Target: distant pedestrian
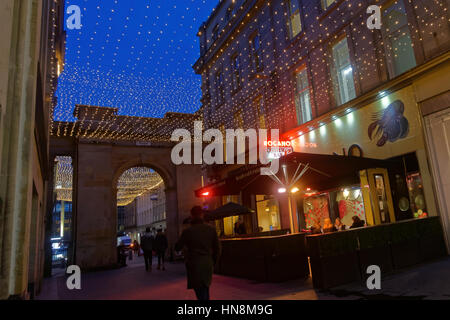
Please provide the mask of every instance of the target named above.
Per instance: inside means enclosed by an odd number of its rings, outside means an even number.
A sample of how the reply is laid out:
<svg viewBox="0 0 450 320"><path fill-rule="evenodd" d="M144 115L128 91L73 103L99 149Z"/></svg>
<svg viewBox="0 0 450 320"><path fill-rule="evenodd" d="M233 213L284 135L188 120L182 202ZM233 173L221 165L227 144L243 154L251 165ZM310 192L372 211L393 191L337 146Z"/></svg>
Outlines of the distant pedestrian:
<svg viewBox="0 0 450 320"><path fill-rule="evenodd" d="M209 225L204 223L203 216L203 211L200 206L196 206L191 209L191 226L183 231L181 236L175 246L175 251L180 251L184 248L187 248L186 262L187 278L187 285L188 289L194 289L196 296L198 300L210 300L209 289L211 284L214 267L219 256L220 248L218 237L215 229Z"/></svg>
<svg viewBox="0 0 450 320"><path fill-rule="evenodd" d="M165 266L164 262L165 258L165 254L168 247L168 242L167 238L162 231L162 229L157 229L157 234L154 241L154 249L156 252L158 259L158 264L157 269L160 270L162 265L162 270L165 270Z"/></svg>
<svg viewBox="0 0 450 320"><path fill-rule="evenodd" d="M119 246L117 246L117 253L118 263L119 267L123 267L127 266L126 261L127 256L126 251L126 247L123 242L121 240Z"/></svg>
<svg viewBox="0 0 450 320"><path fill-rule="evenodd" d="M140 246L137 240L134 240L133 245L133 250L135 254L139 256L140 248Z"/></svg>
<svg viewBox="0 0 450 320"><path fill-rule="evenodd" d="M150 228L148 226L146 229L146 233L142 236L141 241L141 247L144 253L144 255L145 267L146 271L152 270L152 266L153 246L154 238L150 232Z"/></svg>

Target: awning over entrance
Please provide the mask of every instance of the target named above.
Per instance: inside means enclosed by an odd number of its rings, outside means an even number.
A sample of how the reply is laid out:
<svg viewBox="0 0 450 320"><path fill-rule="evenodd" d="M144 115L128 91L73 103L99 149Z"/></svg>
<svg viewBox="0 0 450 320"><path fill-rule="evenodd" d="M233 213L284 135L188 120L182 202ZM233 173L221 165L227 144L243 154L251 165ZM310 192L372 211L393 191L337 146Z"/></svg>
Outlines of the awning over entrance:
<svg viewBox="0 0 450 320"><path fill-rule="evenodd" d="M255 211L251 209L233 202L230 202L212 211L206 213L206 218L209 220L219 220L228 217L255 213Z"/></svg>
<svg viewBox="0 0 450 320"><path fill-rule="evenodd" d="M371 168L386 168L390 170L401 170L401 163L396 161L344 156L301 153L294 152L279 159L280 165L279 171L276 175L284 184L291 184L290 180L286 183L282 167L285 166L288 173L288 177L293 177L297 169L301 170L307 165L310 167L295 185L301 190L305 190L309 188L313 190L325 190L353 184L359 183L359 171ZM265 165L245 165L231 173L228 177L199 189L195 191L196 197L212 196L235 195L244 192L255 194L275 194L281 185L268 176L261 175L260 169Z"/></svg>

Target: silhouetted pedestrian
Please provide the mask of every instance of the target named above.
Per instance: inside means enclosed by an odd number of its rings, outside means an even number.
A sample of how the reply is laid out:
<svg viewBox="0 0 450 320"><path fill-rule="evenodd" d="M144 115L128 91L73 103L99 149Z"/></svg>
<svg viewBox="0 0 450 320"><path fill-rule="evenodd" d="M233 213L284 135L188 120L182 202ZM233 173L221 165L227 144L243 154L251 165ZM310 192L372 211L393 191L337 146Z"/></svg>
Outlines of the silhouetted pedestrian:
<svg viewBox="0 0 450 320"><path fill-rule="evenodd" d="M154 238L150 232L150 228L148 226L146 229L146 233L142 236L141 241L141 247L144 253L144 255L145 267L146 271L152 270L152 266L153 246Z"/></svg>
<svg viewBox="0 0 450 320"><path fill-rule="evenodd" d="M187 249L186 261L187 279L187 285L188 289L194 289L198 300L209 300L209 288L211 284L214 266L219 256L220 247L218 237L215 229L209 225L204 223L202 207L196 206L191 209L191 226L183 231L181 236L175 246L175 250L179 251L186 247Z"/></svg>
<svg viewBox="0 0 450 320"><path fill-rule="evenodd" d="M157 234L154 241L154 246L153 246L158 258L158 264L157 269L159 270L162 265L162 270L165 270L164 259L165 261L165 253L168 247L168 242L167 238L162 231L162 229L157 229Z"/></svg>

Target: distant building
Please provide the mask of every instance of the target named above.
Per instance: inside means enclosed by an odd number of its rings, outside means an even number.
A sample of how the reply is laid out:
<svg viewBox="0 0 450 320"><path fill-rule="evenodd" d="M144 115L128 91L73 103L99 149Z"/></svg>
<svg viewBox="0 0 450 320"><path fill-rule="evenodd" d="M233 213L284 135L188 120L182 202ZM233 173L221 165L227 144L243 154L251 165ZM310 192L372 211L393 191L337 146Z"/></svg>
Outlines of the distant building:
<svg viewBox="0 0 450 320"><path fill-rule="evenodd" d="M147 226L155 234L158 229L162 229L165 230L167 226L166 221L166 201L164 189L164 185L162 183L158 188L148 191L135 199L129 204L123 207L124 215L123 224L124 226L123 231L131 236L133 240L137 240L140 241L140 235L145 232Z"/></svg>
<svg viewBox="0 0 450 320"><path fill-rule="evenodd" d="M119 232L124 230L125 222L125 206L118 206L117 208L118 224L117 231Z"/></svg>

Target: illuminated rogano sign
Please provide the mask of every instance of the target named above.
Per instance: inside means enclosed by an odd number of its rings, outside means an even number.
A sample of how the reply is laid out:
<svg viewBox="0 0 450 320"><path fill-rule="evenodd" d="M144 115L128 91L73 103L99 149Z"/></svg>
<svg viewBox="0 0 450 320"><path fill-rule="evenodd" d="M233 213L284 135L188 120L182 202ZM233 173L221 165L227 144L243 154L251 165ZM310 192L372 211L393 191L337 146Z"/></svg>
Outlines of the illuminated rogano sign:
<svg viewBox="0 0 450 320"><path fill-rule="evenodd" d="M267 140L269 141L264 141L264 146L269 147L292 147L292 143L289 141L277 141Z"/></svg>
<svg viewBox="0 0 450 320"><path fill-rule="evenodd" d="M278 159L289 154L293 152L293 149L291 141L266 140L268 141L264 141L263 145L267 148L267 155L268 159Z"/></svg>

